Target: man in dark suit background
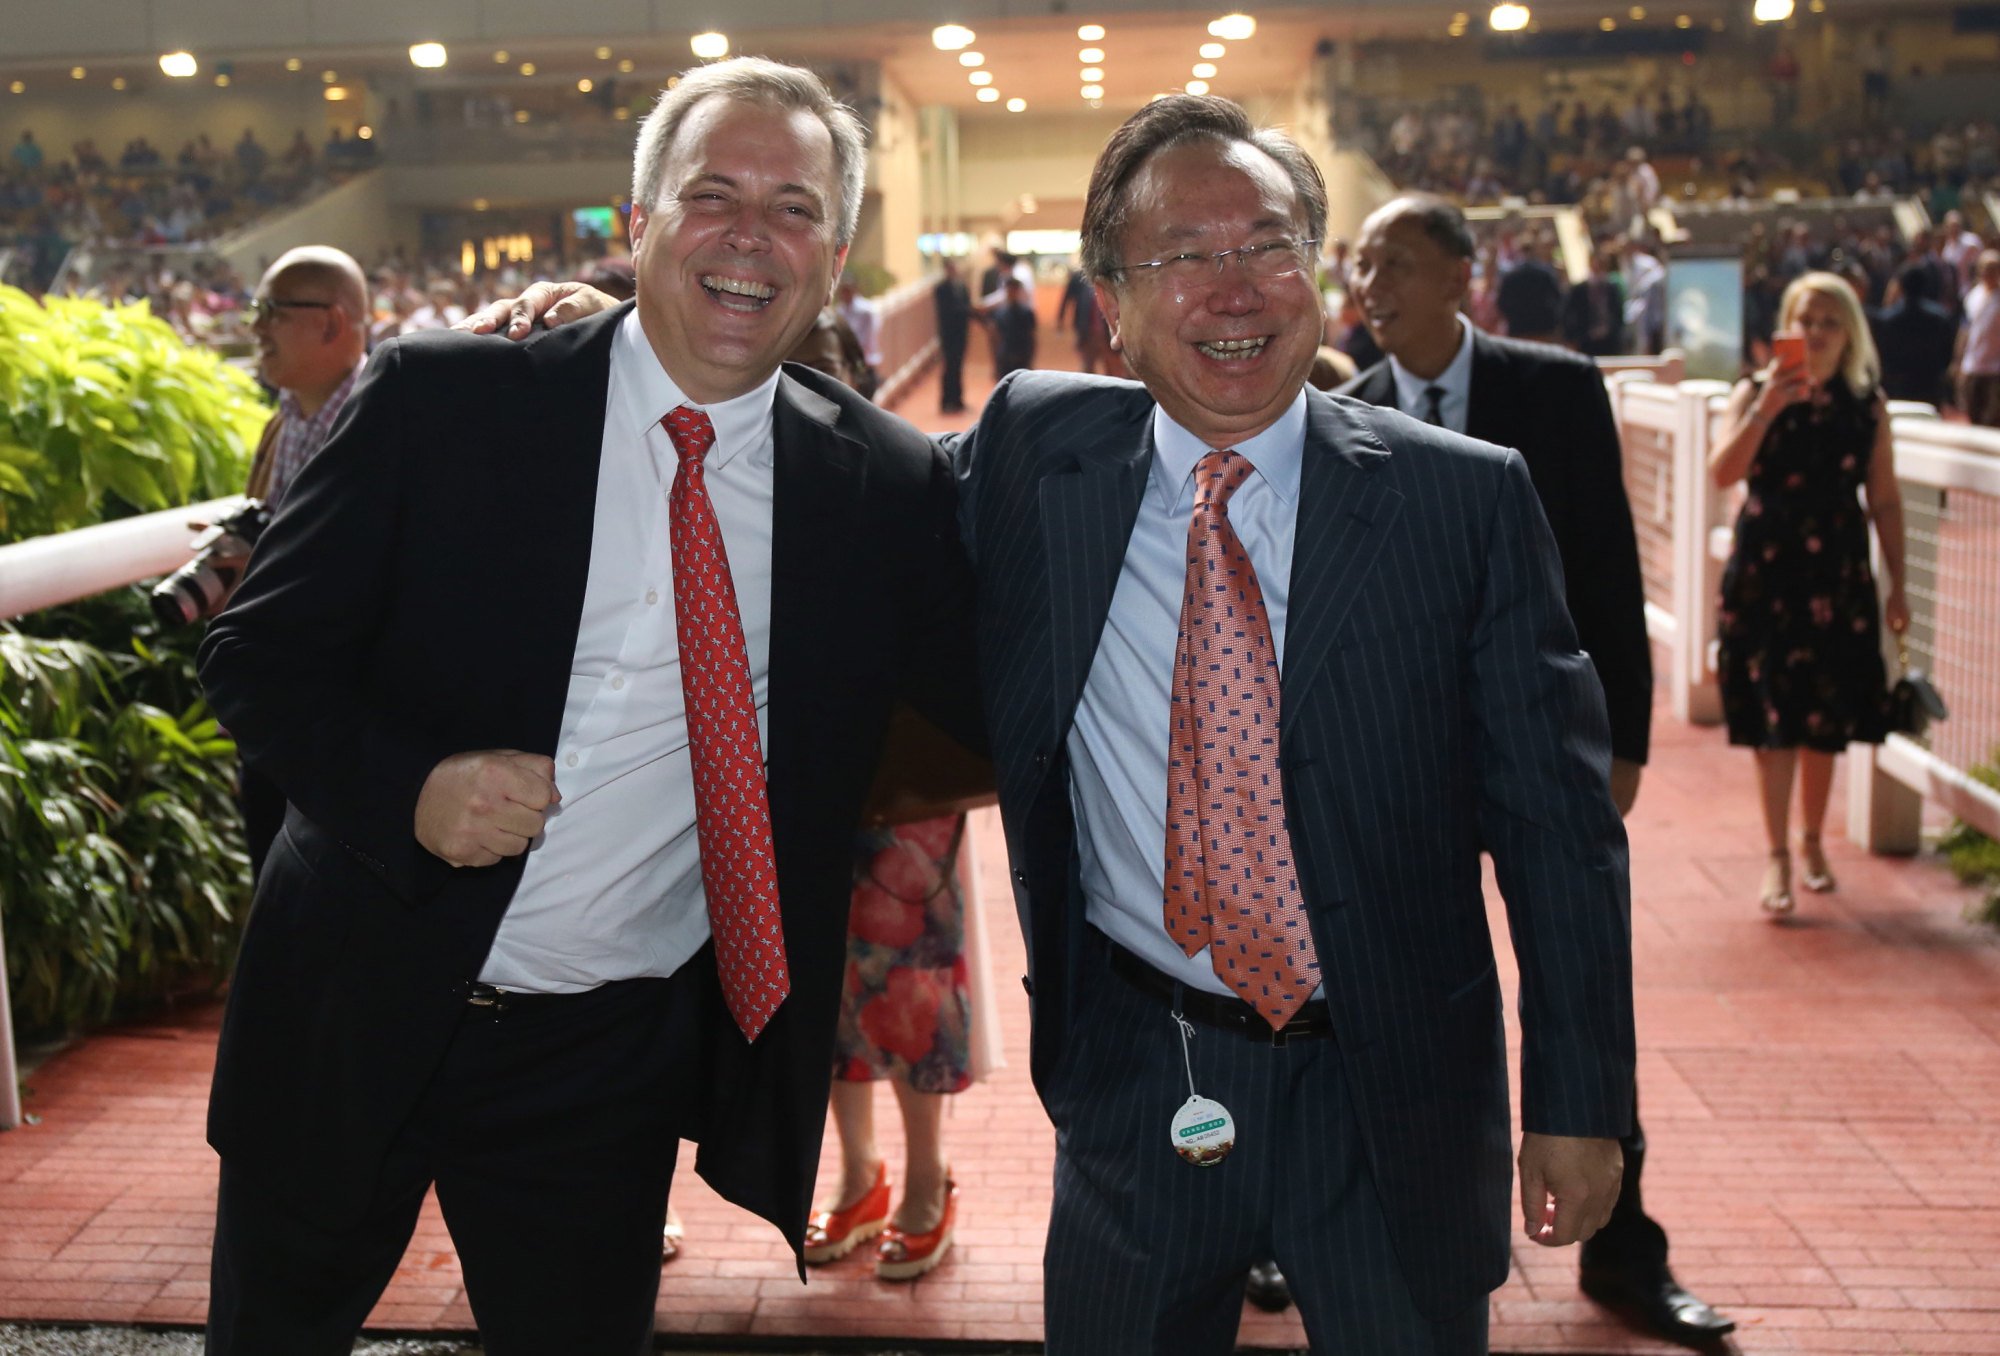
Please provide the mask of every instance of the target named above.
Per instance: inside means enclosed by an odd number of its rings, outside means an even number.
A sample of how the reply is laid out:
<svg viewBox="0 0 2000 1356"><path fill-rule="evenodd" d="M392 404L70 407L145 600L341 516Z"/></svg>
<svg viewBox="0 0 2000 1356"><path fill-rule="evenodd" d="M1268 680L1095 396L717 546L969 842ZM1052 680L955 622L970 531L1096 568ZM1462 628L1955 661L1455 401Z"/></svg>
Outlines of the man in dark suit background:
<svg viewBox="0 0 2000 1356"><path fill-rule="evenodd" d="M1474 242L1458 207L1440 198L1413 194L1383 205L1364 222L1351 272L1365 318L1388 356L1341 389L1346 394L1497 445L1517 449L1526 462L1562 560L1567 603L1578 637L1601 681L1609 715L1613 795L1622 816L1632 809L1648 750L1653 680L1637 545L1624 484L1619 436L1602 378L1593 363L1561 350L1483 334L1459 313L1470 279ZM1582 1250L1584 1289L1677 1340L1708 1341L1732 1331L1734 1324L1678 1285L1667 1265L1667 1235L1644 1211L1639 1188L1646 1144L1636 1116L1636 1097L1631 1129L1622 1142L1625 1177L1612 1219Z"/></svg>
<svg viewBox="0 0 2000 1356"><path fill-rule="evenodd" d="M940 349L940 412L955 413L964 411L963 372L972 309L970 296L956 260L946 255L941 261L942 273L932 290L935 319Z"/></svg>
<svg viewBox="0 0 2000 1356"><path fill-rule="evenodd" d="M850 879L851 840L898 691L950 730L975 735L968 577L956 537L950 469L919 435L828 379L778 364L828 301L860 211L865 133L811 73L742 58L690 71L643 124L635 160L632 233L640 302L517 346L442 332L383 346L325 450L307 467L202 651L204 684L249 762L281 786L292 806L251 914L221 1039L208 1131L223 1160L211 1293L211 1353L344 1353L403 1252L427 1188L435 1183L486 1351L498 1356L629 1356L648 1348L676 1139L698 1141L697 1168L722 1195L773 1221L800 1248L826 1108Z"/></svg>
<svg viewBox="0 0 2000 1356"><path fill-rule="evenodd" d="M1896 277L1898 296L1892 304L1869 312L1869 322L1881 362L1881 388L1890 399L1918 401L1942 406L1951 397L1946 379L1957 341L1958 325L1937 291L1942 268L1915 263L1906 265Z"/></svg>
<svg viewBox="0 0 2000 1356"><path fill-rule="evenodd" d="M1588 1237L1611 1211L1631 1106L1630 972L1624 838L1609 793L1602 698L1561 604L1556 554L1520 455L1303 388L1322 330L1311 264L1326 194L1310 158L1224 100L1181 95L1153 101L1115 133L1092 174L1083 251L1117 349L1145 384L1028 372L1000 384L975 427L956 441L963 530L978 573L982 675L1016 893L1030 947L1033 1077L1058 1131L1057 1181L1045 1268L1046 1343L1055 1356L1230 1351L1251 1263L1273 1254L1289 1273L1316 1349L1466 1353L1485 1350L1486 1297L1507 1272L1508 1114L1499 992L1481 895L1479 849L1492 850L1520 963L1524 1046L1521 1202L1527 1236L1547 1245ZM1234 1118L1233 1150L1187 1148L1230 1120L1189 1096L1220 1102Z"/></svg>
<svg viewBox="0 0 2000 1356"><path fill-rule="evenodd" d="M1541 342L1553 342L1558 336L1567 284L1552 262L1553 236L1544 228L1529 233L1524 240L1522 257L1502 274L1495 302L1511 336Z"/></svg>

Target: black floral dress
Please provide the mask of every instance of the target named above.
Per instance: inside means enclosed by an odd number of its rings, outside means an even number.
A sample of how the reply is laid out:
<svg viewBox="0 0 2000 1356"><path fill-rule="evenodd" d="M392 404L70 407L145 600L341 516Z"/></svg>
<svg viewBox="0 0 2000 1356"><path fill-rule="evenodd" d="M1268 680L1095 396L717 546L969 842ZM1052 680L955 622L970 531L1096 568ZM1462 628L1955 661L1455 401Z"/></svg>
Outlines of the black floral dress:
<svg viewBox="0 0 2000 1356"><path fill-rule="evenodd" d="M1839 752L1851 741L1880 743L1886 732L1885 671L1880 648L1878 599L1869 559L1868 523L1858 495L1866 484L1880 411L1875 399L1857 396L1836 376L1819 400L1789 406L1773 420L1747 476L1748 496L1735 525L1734 548L1722 578L1719 677L1729 741L1737 745Z"/></svg>

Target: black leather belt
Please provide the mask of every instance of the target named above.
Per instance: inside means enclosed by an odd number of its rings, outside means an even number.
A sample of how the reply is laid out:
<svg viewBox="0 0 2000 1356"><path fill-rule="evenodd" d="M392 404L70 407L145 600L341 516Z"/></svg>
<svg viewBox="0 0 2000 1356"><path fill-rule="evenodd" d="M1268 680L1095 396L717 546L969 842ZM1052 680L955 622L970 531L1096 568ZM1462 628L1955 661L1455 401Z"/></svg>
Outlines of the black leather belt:
<svg viewBox="0 0 2000 1356"><path fill-rule="evenodd" d="M1283 1027L1274 1030L1262 1014L1239 998L1217 994L1183 985L1107 937L1112 971L1140 992L1171 1004L1178 998L1182 1015L1195 1022L1244 1035L1255 1043L1284 1046L1289 1040L1332 1036L1335 1030L1328 1003L1323 999L1308 1000Z"/></svg>

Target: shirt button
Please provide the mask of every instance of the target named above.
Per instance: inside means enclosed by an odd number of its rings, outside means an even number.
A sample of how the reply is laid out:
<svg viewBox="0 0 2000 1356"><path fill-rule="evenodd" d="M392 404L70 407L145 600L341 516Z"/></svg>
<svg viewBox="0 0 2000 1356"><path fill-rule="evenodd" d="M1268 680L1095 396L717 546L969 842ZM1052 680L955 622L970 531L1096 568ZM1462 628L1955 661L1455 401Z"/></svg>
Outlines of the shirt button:
<svg viewBox="0 0 2000 1356"><path fill-rule="evenodd" d="M622 676L618 676L611 679L610 686L614 691L621 690L626 682Z"/></svg>
<svg viewBox="0 0 2000 1356"><path fill-rule="evenodd" d="M565 761L565 765L572 768L577 767L579 760L578 755L573 752L566 756Z"/></svg>
<svg viewBox="0 0 2000 1356"><path fill-rule="evenodd" d="M658 600L658 592L654 589L649 589L645 596L645 602L649 605L656 605Z"/></svg>

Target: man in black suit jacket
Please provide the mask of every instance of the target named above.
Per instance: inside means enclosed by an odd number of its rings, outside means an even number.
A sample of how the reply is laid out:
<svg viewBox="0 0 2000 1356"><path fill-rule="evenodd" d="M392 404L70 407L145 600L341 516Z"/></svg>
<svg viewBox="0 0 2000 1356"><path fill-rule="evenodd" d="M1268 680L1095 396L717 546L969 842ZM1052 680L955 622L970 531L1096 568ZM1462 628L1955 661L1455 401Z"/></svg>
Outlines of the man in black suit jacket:
<svg viewBox="0 0 2000 1356"><path fill-rule="evenodd" d="M725 1197L769 1219L800 1249L826 1109L849 891L851 840L898 691L947 728L977 737L968 592L948 465L920 436L830 380L778 364L827 301L857 223L865 149L861 125L809 72L743 59L688 73L640 129L632 229L640 302L518 346L446 332L384 345L329 444L300 479L202 650L204 683L248 760L285 790L291 810L254 904L221 1036L208 1133L223 1157L208 1350L305 1356L345 1351L403 1252L426 1189L435 1183L486 1350L498 1356L629 1356L648 1348L675 1140L698 1142L697 1170ZM764 964L776 1011L742 1017L738 964L709 941L710 913L737 873L763 878L750 938L717 914L718 941ZM682 636L718 624L741 687L723 694ZM727 798L702 742L713 727L739 751ZM726 859L709 848L740 820L744 846ZM718 563L681 571L684 549Z"/></svg>
<svg viewBox="0 0 2000 1356"><path fill-rule="evenodd" d="M1303 388L1322 330L1310 253L1325 221L1325 191L1311 159L1222 99L1170 95L1133 115L1100 156L1085 203L1084 256L1119 351L1145 384L1036 372L1008 378L955 449L961 475L961 524L978 573L982 677L1016 895L1031 953L1032 1076L1058 1130L1057 1180L1045 1271L1047 1349L1056 1356L1230 1351L1250 1264L1273 1252L1290 1274L1316 1350L1470 1352L1485 1350L1486 1295L1506 1277L1510 1168L1501 1002L1480 884L1479 849L1493 852L1523 976L1523 1227L1544 1245L1589 1236L1615 1200L1632 1077L1625 841L1608 790L1608 741L1599 689L1563 610L1555 551L1520 455ZM1244 476L1225 512L1260 588L1248 594L1243 565L1227 566L1239 637L1270 627L1265 659L1188 667L1188 683L1280 665L1278 711L1220 751L1264 766L1256 797L1282 796L1281 836L1260 838L1261 884L1310 935L1320 989L1272 1004L1264 984L1167 934L1170 709L1182 610L1210 594L1186 563L1210 510L1189 508L1215 464ZM1174 1150L1226 1120L1210 1112L1168 1134L1192 1092L1234 1113L1234 1150L1197 1167ZM1171 868L1214 889L1234 858L1209 848ZM1279 947L1274 918L1242 924L1252 952Z"/></svg>
<svg viewBox="0 0 2000 1356"><path fill-rule="evenodd" d="M1592 363L1562 350L1481 334L1460 313L1475 248L1461 212L1444 199L1414 194L1385 204L1364 223L1351 272L1363 312L1388 356L1341 389L1342 393L1520 451L1527 465L1562 559L1567 603L1580 641L1602 683L1610 721L1613 793L1621 815L1631 810L1648 750L1652 678L1638 550L1623 478L1619 435L1601 376ZM1678 1340L1708 1341L1732 1331L1734 1324L1679 1286L1668 1269L1666 1233L1642 1210L1640 1186L1645 1147L1634 1096L1633 1127L1622 1143L1625 1169L1619 1204L1610 1221L1582 1250L1585 1288Z"/></svg>

